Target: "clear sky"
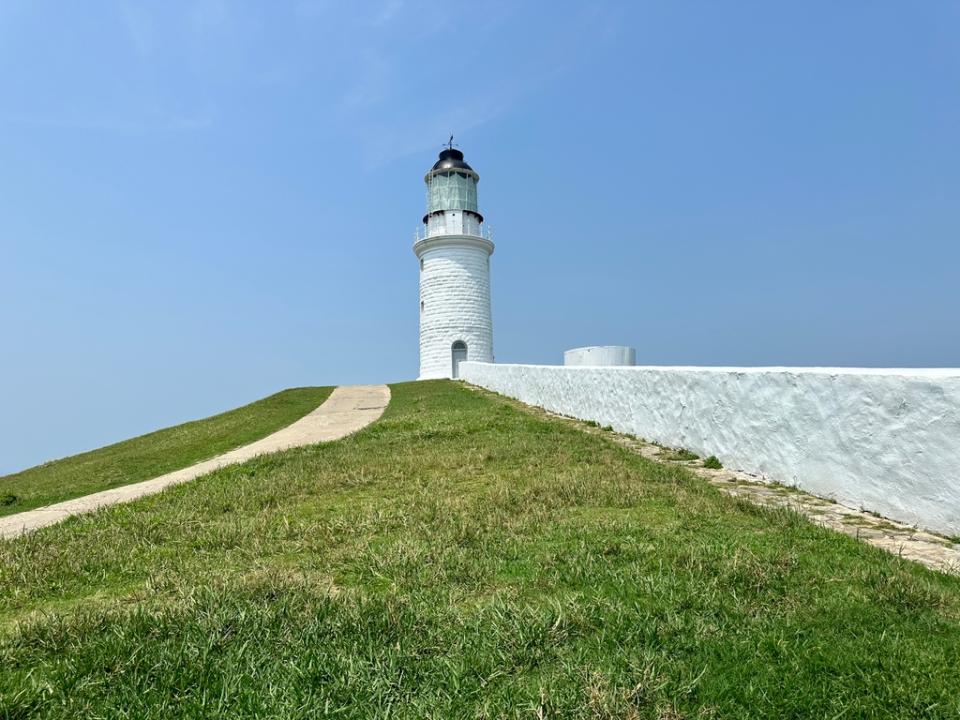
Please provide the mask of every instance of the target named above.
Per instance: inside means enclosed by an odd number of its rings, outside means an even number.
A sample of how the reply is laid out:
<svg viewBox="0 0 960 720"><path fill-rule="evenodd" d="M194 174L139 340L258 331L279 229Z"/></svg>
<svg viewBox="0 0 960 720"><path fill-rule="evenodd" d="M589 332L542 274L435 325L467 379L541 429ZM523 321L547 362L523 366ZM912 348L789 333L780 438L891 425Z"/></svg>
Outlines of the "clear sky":
<svg viewBox="0 0 960 720"><path fill-rule="evenodd" d="M565 348L587 344L631 344L641 364L960 366L960 4L953 2L551 2L418 0L247 2L2 1L0 17L0 473L243 404L287 386L411 380L417 371L417 263L410 246L425 203L422 177L451 131L480 177L480 203L498 245L492 261L495 348L498 361L558 363Z"/></svg>

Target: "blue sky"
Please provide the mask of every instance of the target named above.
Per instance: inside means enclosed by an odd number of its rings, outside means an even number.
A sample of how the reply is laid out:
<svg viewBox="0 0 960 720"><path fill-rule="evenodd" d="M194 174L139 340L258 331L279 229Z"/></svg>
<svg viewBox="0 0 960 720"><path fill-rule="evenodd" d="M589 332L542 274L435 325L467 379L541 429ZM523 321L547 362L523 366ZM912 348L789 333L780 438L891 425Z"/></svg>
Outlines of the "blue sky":
<svg viewBox="0 0 960 720"><path fill-rule="evenodd" d="M960 5L953 2L455 2L436 0L241 2L43 2L3 0L0 17L0 473L246 403L287 386L411 380L417 369L417 264L410 245L424 203L423 175L451 130L481 178L479 202L498 243L492 260L495 348L498 361L556 363L565 348L587 344L632 344L643 364L960 366L960 40Z"/></svg>

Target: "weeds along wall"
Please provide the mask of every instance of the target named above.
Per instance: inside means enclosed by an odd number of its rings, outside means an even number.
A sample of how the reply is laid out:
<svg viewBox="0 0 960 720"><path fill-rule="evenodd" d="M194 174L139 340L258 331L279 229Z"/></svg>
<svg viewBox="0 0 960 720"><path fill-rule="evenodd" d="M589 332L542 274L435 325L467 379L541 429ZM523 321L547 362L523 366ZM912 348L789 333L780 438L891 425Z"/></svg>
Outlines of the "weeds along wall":
<svg viewBox="0 0 960 720"><path fill-rule="evenodd" d="M554 412L595 422L668 446L686 448L702 455L716 455L726 466L800 488L823 497L951 535L960 535L960 369L750 368L663 367L577 367L516 365L469 362L462 364L462 378L468 382Z"/></svg>

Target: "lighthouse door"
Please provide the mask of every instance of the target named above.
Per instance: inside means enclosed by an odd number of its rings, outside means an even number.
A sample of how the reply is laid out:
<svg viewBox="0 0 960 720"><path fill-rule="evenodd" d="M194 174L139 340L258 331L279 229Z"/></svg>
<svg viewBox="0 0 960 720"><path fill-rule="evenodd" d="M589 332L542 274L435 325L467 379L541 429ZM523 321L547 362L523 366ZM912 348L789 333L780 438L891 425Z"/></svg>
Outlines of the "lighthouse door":
<svg viewBox="0 0 960 720"><path fill-rule="evenodd" d="M460 370L459 368L460 362L467 360L467 347L464 342L458 340L452 344L452 377L455 379L459 378L460 374Z"/></svg>

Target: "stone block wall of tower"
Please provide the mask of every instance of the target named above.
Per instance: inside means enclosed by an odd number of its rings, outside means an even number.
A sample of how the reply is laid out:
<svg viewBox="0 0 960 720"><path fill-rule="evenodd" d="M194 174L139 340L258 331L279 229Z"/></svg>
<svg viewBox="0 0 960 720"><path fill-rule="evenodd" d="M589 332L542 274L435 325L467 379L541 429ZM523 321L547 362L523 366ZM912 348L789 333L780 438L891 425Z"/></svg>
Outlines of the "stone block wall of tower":
<svg viewBox="0 0 960 720"><path fill-rule="evenodd" d="M441 246L425 251L420 257L422 264L420 279L420 379L451 378L453 366L452 345L459 340L467 345L467 360L493 362L492 329L490 297L489 252L482 247Z"/></svg>

